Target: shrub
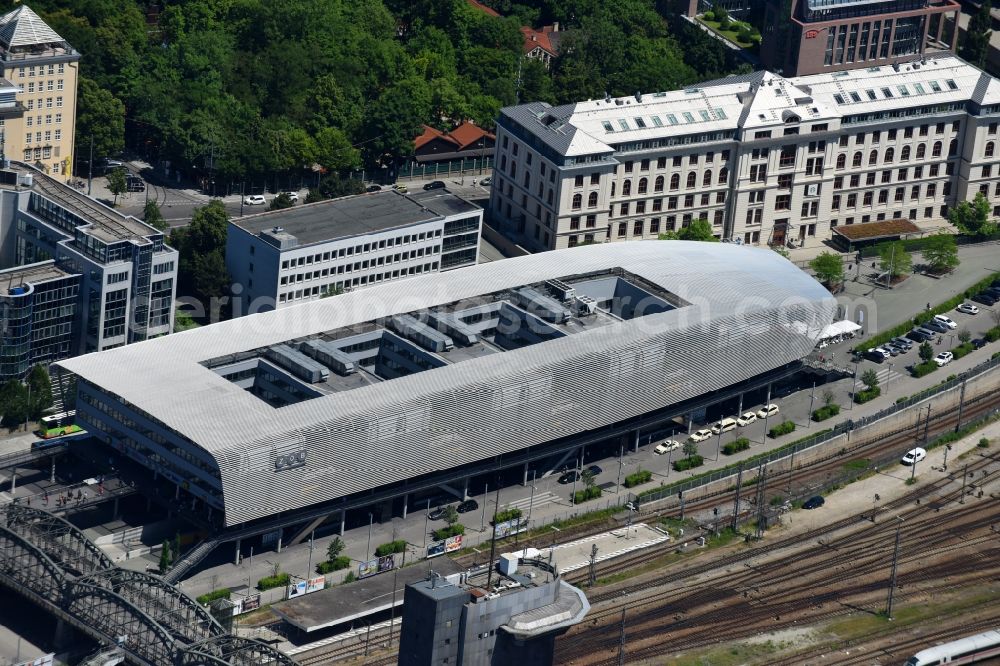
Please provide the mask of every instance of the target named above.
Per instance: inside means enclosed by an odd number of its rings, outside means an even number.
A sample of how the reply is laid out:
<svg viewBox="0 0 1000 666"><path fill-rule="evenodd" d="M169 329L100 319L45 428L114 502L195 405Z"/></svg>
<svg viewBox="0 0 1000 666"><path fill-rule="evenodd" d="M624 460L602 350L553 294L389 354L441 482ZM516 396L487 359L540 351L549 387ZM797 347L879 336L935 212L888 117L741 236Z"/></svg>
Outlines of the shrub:
<svg viewBox="0 0 1000 666"><path fill-rule="evenodd" d="M673 463L673 468L677 471L683 471L702 466L704 462L702 455L695 455L690 457L678 460Z"/></svg>
<svg viewBox="0 0 1000 666"><path fill-rule="evenodd" d="M984 338L989 342L994 342L1000 339L1000 327L993 327L984 334Z"/></svg>
<svg viewBox="0 0 1000 666"><path fill-rule="evenodd" d="M955 359L959 359L963 357L973 351L974 349L971 343L967 342L956 347L951 350L953 354Z"/></svg>
<svg viewBox="0 0 1000 666"><path fill-rule="evenodd" d="M753 39L753 34L749 27L743 26L737 34L737 40L741 42L747 43L751 43Z"/></svg>
<svg viewBox="0 0 1000 666"><path fill-rule="evenodd" d="M627 488L631 488L647 482L651 480L653 474L649 471L640 469L634 473L627 476L624 482L624 486Z"/></svg>
<svg viewBox="0 0 1000 666"><path fill-rule="evenodd" d="M377 546L375 553L377 557L381 557L396 553L401 553L405 551L407 543L405 540L397 540Z"/></svg>
<svg viewBox="0 0 1000 666"><path fill-rule="evenodd" d="M908 400L908 396L902 396L904 397L897 398L896 403L897 404L901 404Z"/></svg>
<svg viewBox="0 0 1000 666"><path fill-rule="evenodd" d="M229 598L231 592L229 588L222 588L199 596L195 599L199 604L206 605L217 599Z"/></svg>
<svg viewBox="0 0 1000 666"><path fill-rule="evenodd" d="M910 369L912 377L922 377L935 371L938 369L937 364L932 361L926 361L915 365Z"/></svg>
<svg viewBox="0 0 1000 666"><path fill-rule="evenodd" d="M990 440L986 437L982 437L978 442L977 446L981 448L988 448L990 444Z"/></svg>
<svg viewBox="0 0 1000 666"><path fill-rule="evenodd" d="M776 426L771 428L768 434L772 438L776 438L790 433L794 431L796 427L794 423L790 421L786 421Z"/></svg>
<svg viewBox="0 0 1000 666"><path fill-rule="evenodd" d="M497 513L495 517L495 522L500 523L520 518L523 514L522 510L517 508L509 508Z"/></svg>
<svg viewBox="0 0 1000 666"><path fill-rule="evenodd" d="M351 559L346 556L339 556L333 560L322 561L316 568L317 573L321 574L325 574L344 569L349 568L351 564Z"/></svg>
<svg viewBox="0 0 1000 666"><path fill-rule="evenodd" d="M602 491L600 487L592 486L583 490L575 492L573 498L573 504L579 504L583 502L601 497Z"/></svg>
<svg viewBox="0 0 1000 666"><path fill-rule="evenodd" d="M731 21L728 16L723 16L718 19L719 23L719 28L724 31L728 30L731 26Z"/></svg>
<svg viewBox="0 0 1000 666"><path fill-rule="evenodd" d="M703 19L707 21L714 21L715 19L715 15L714 11L710 10L707 10L703 15Z"/></svg>
<svg viewBox="0 0 1000 666"><path fill-rule="evenodd" d="M747 449L750 447L750 440L745 437L740 437L734 441L725 445L722 450L724 454L731 455Z"/></svg>
<svg viewBox="0 0 1000 666"><path fill-rule="evenodd" d="M288 585L290 581L290 574L286 573L278 573L278 574L259 579L257 586L259 590L263 591Z"/></svg>
<svg viewBox="0 0 1000 666"><path fill-rule="evenodd" d="M356 576L352 570L346 574L343 580L343 584L346 584L354 582L357 579Z"/></svg>
<svg viewBox="0 0 1000 666"><path fill-rule="evenodd" d="M815 410L812 414L812 420L818 422L822 421L837 415L840 413L840 406L837 404L830 404Z"/></svg>
<svg viewBox="0 0 1000 666"><path fill-rule="evenodd" d="M455 523L455 524L438 529L433 532L433 538L438 541L446 539L450 537L465 533L465 526L459 523Z"/></svg>
<svg viewBox="0 0 1000 666"><path fill-rule="evenodd" d="M880 387L876 387L872 389L859 391L854 396L854 401L858 404L862 404L872 400L879 396L881 393Z"/></svg>

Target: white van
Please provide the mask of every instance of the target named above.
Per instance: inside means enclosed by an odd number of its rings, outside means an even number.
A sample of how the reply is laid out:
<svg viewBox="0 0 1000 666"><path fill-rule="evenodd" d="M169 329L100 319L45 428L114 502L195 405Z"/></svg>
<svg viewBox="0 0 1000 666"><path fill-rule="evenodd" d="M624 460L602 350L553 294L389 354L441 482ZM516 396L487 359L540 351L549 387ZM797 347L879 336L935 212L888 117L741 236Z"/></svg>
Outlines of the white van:
<svg viewBox="0 0 1000 666"><path fill-rule="evenodd" d="M714 424L711 429L713 433L717 435L726 432L733 430L737 427L737 423L735 419L727 417Z"/></svg>

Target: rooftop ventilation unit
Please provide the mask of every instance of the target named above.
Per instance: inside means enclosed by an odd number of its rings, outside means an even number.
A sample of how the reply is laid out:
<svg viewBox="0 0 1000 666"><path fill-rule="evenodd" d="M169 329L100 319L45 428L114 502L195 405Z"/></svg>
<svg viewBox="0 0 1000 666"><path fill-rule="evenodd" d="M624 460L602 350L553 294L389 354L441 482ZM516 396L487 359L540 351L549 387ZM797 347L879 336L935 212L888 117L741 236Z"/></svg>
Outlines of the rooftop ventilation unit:
<svg viewBox="0 0 1000 666"><path fill-rule="evenodd" d="M447 313L429 312L426 315L429 321L437 330L448 334L452 339L457 340L463 345L470 346L479 342L479 335L474 329L455 317Z"/></svg>
<svg viewBox="0 0 1000 666"><path fill-rule="evenodd" d="M574 300L574 305L579 315L591 315L597 312L598 304L594 298L586 295L577 295Z"/></svg>
<svg viewBox="0 0 1000 666"><path fill-rule="evenodd" d="M575 295L575 289L569 285L559 280L554 279L546 282L546 286L563 302L569 301L573 299Z"/></svg>
<svg viewBox="0 0 1000 666"><path fill-rule="evenodd" d="M280 344L269 348L264 353L264 357L276 365L290 372L297 377L311 383L317 383L328 380L329 370L304 354L284 344Z"/></svg>
<svg viewBox="0 0 1000 666"><path fill-rule="evenodd" d="M389 323L390 328L405 338L433 352L443 352L452 350L454 346L452 339L439 331L418 320L410 315L400 315L392 318Z"/></svg>
<svg viewBox="0 0 1000 666"><path fill-rule="evenodd" d="M514 291L515 299L521 307L530 313L546 321L558 324L565 323L570 317L570 312L554 299L541 293L530 287L522 287Z"/></svg>
<svg viewBox="0 0 1000 666"><path fill-rule="evenodd" d="M299 344L299 351L340 375L345 376L353 374L357 368L353 360L349 355L327 341L321 340L310 340Z"/></svg>

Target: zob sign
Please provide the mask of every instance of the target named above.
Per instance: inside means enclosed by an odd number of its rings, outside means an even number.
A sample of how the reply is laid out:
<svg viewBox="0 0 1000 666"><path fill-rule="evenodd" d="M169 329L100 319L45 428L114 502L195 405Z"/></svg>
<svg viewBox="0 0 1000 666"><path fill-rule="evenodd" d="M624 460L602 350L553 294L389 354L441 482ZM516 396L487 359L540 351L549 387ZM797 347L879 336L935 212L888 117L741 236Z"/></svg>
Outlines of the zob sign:
<svg viewBox="0 0 1000 666"><path fill-rule="evenodd" d="M278 455L275 460L275 471L278 472L305 466L307 457L307 451L303 449L297 452Z"/></svg>

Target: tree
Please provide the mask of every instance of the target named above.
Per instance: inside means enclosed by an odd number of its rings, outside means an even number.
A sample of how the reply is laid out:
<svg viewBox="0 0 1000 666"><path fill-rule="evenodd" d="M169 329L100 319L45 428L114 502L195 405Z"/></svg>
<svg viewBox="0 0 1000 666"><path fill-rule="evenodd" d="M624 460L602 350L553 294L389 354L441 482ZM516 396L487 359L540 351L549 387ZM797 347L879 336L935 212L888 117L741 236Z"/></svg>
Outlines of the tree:
<svg viewBox="0 0 1000 666"><path fill-rule="evenodd" d="M110 191L114 196L114 205L117 206L117 198L127 190L127 184L125 174L123 169L117 168L108 173L106 177L108 187Z"/></svg>
<svg viewBox="0 0 1000 666"><path fill-rule="evenodd" d="M934 354L934 349L929 343L925 341L919 346L918 353L921 359L925 362L929 361L933 358Z"/></svg>
<svg viewBox="0 0 1000 666"><path fill-rule="evenodd" d="M331 561L335 560L343 551L346 545L338 535L328 544L327 551L327 559Z"/></svg>
<svg viewBox="0 0 1000 666"><path fill-rule="evenodd" d="M968 62L982 69L985 68L991 37L991 27L992 23L991 12L991 4L989 0L984 0L975 14L971 18L964 38L959 49L959 55Z"/></svg>
<svg viewBox="0 0 1000 666"><path fill-rule="evenodd" d="M0 413L2 411L3 425L9 427L16 427L25 422L29 414L29 407L28 392L26 386L16 379L11 379L0 388Z"/></svg>
<svg viewBox="0 0 1000 666"><path fill-rule="evenodd" d="M991 220L991 204L982 192L977 192L972 202L962 201L950 209L948 216L949 222L965 234L972 236L987 236L997 232L997 224Z"/></svg>
<svg viewBox="0 0 1000 666"><path fill-rule="evenodd" d="M76 136L81 154L89 156L92 138L94 159L117 155L124 149L125 106L113 93L99 86L97 82L85 76L81 76L78 85L78 106Z"/></svg>
<svg viewBox="0 0 1000 666"><path fill-rule="evenodd" d="M162 543L159 564L159 570L161 574L166 573L171 563L171 553L169 540L164 539Z"/></svg>
<svg viewBox="0 0 1000 666"><path fill-rule="evenodd" d="M40 365L36 365L31 368L28 374L26 382L29 389L28 392L30 396L29 415L30 418L37 418L41 416L43 412L52 406L53 402L50 377L48 372L44 366Z"/></svg>
<svg viewBox="0 0 1000 666"><path fill-rule="evenodd" d="M956 240L953 235L945 233L938 233L927 237L923 249L923 257L931 271L938 273L949 272L959 265Z"/></svg>
<svg viewBox="0 0 1000 666"><path fill-rule="evenodd" d="M443 520L448 524L449 528L450 527L457 523L460 517L456 509L453 505L448 505L444 510Z"/></svg>
<svg viewBox="0 0 1000 666"><path fill-rule="evenodd" d="M271 200L268 210L279 210L289 208L295 205L288 193L284 192L281 192Z"/></svg>
<svg viewBox="0 0 1000 666"><path fill-rule="evenodd" d="M959 341L963 344L968 343L971 339L971 333L967 329L963 329L958 333L958 337Z"/></svg>
<svg viewBox="0 0 1000 666"><path fill-rule="evenodd" d="M682 450L685 456L689 459L697 455L697 447L696 443L689 439L683 444Z"/></svg>
<svg viewBox="0 0 1000 666"><path fill-rule="evenodd" d="M829 287L831 287L842 282L844 273L842 258L836 254L824 251L809 262L809 266L815 273L818 280Z"/></svg>
<svg viewBox="0 0 1000 666"><path fill-rule="evenodd" d="M830 389L826 389L823 393L823 404L827 406L832 404L835 399L835 394Z"/></svg>
<svg viewBox="0 0 1000 666"><path fill-rule="evenodd" d="M175 229L171 235L171 243L180 253L179 272L182 286L204 299L221 296L228 290L231 281L225 266L225 251L228 221L228 215L221 200L212 200L208 205L195 209L190 225L185 228Z"/></svg>
<svg viewBox="0 0 1000 666"><path fill-rule="evenodd" d="M902 275L907 274L912 270L912 257L906 250L903 241L881 243L877 248L881 261L880 265L882 271L890 275L890 279L894 279Z"/></svg>
<svg viewBox="0 0 1000 666"><path fill-rule="evenodd" d="M593 487L595 483L595 476L594 472L589 469L584 469L581 473L581 479L586 489Z"/></svg>
<svg viewBox="0 0 1000 666"><path fill-rule="evenodd" d="M658 237L659 240L680 240L710 242L718 242L718 238L715 237L709 224L706 220L699 218L691 222L688 226L683 228L676 232L669 232L661 233Z"/></svg>
<svg viewBox="0 0 1000 666"><path fill-rule="evenodd" d="M874 369L870 368L862 372L861 381L869 391L873 390L879 385L879 381L877 373Z"/></svg>
<svg viewBox="0 0 1000 666"><path fill-rule="evenodd" d="M154 200L148 200L144 206L143 219L149 225L162 232L167 230L169 227L161 212L160 208Z"/></svg>

